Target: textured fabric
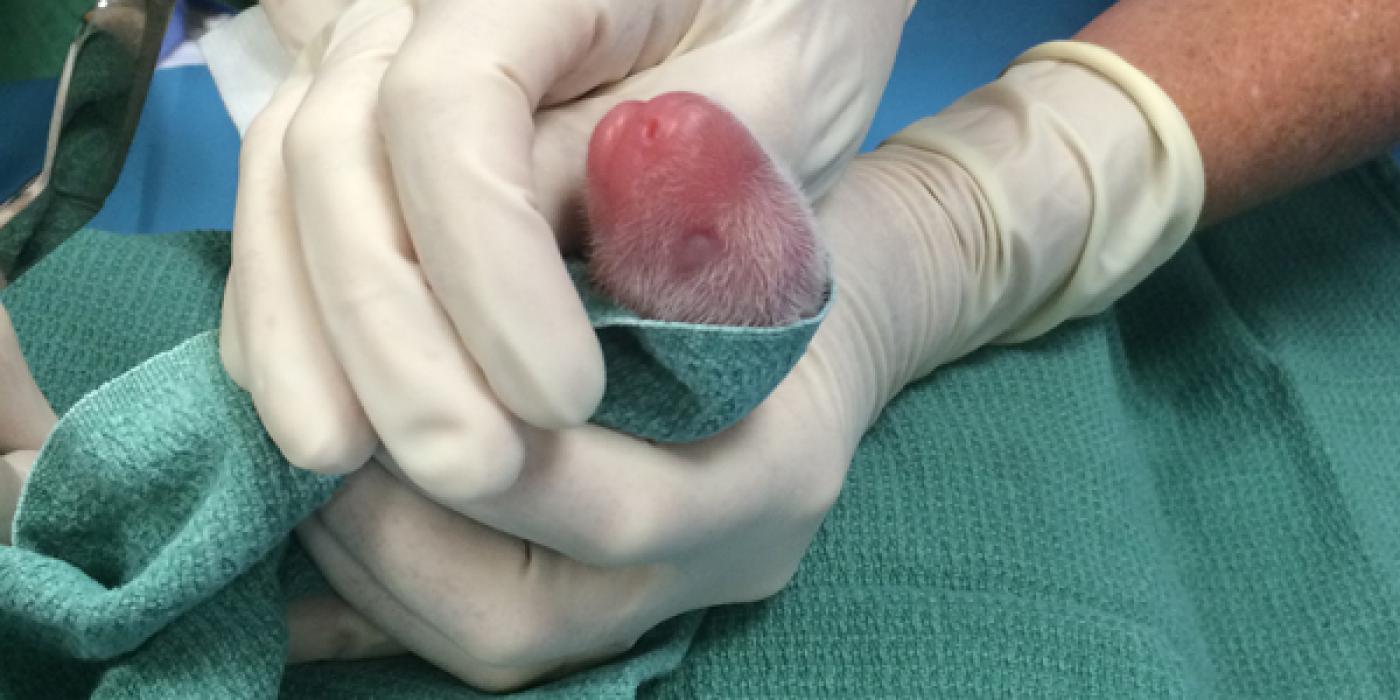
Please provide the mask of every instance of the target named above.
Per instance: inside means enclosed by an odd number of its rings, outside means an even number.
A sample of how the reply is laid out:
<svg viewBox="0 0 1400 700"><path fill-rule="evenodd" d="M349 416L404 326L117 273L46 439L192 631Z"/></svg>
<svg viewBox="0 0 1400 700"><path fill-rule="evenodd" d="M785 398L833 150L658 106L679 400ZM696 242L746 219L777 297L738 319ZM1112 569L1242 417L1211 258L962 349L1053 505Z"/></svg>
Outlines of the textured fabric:
<svg viewBox="0 0 1400 700"><path fill-rule="evenodd" d="M99 211L117 176L113 163L120 165L130 141L121 128L127 118L130 87L133 81L133 60L126 49L110 34L96 33L87 40L77 60L67 95L66 118L62 136L56 149L49 182L42 193L17 216L0 228L0 271L12 280L63 242Z"/></svg>
<svg viewBox="0 0 1400 700"><path fill-rule="evenodd" d="M815 315L783 327L761 328L670 322L645 319L592 291L585 266L576 262L569 269L602 346L607 375L604 396L591 421L659 442L687 442L714 435L741 419L766 398L797 363L833 303L834 295L829 288L825 303Z"/></svg>
<svg viewBox="0 0 1400 700"><path fill-rule="evenodd" d="M62 418L43 450L19 506L14 529L16 548L0 548L0 627L17 657L36 657L16 673L64 658L112 660L151 640L135 663L156 666L140 673L134 687L127 662L85 681L82 689L97 695L175 696L201 686L200 673L162 666L149 652L173 637L210 648L211 657L185 660L218 675L247 666L275 687L286 638L278 617L286 595L322 586L308 559L294 556L278 575L277 563L290 529L331 495L338 481L287 466L262 429L251 403L221 370L215 326L228 258L227 235L219 232L132 239L88 230L2 294L36 376ZM607 423L660 439L699 437L731 424L763 399L795 363L827 309L809 320L776 330L649 322L590 293L583 268L574 267L575 280L603 339L610 376L600 415ZM606 668L556 687L611 688L628 696L640 683L679 662L698 615L671 624L633 663ZM229 656L227 638L218 637L218 618L256 620ZM44 693L26 677L7 680L13 693ZM161 296L174 301L152 315L147 304ZM655 405L656 394L674 396L672 405ZM344 683L335 681L328 692L342 693Z"/></svg>
<svg viewBox="0 0 1400 700"><path fill-rule="evenodd" d="M1101 316L1075 323L1030 345L983 351L902 392L862 443L841 497L789 590L767 603L724 607L663 625L625 659L535 692L564 697L1398 697L1400 688L1400 309L1395 303L1400 257L1400 182L1392 164L1376 162L1202 234L1133 294ZM44 541L96 577L84 590L55 590L76 573L26 550L0 554L0 695L7 697L328 697L421 698L473 697L449 678L412 659L314 665L278 674L283 631L278 615L285 596L317 583L297 549L233 541L289 496L263 493L273 505L218 520L233 532L177 532L225 549L215 554L184 541L189 556L161 557L161 544L120 532L171 532L171 512L205 513L207 498L236 502L235 492L278 484L286 465L205 459L204 447L236 433L233 426L189 444L199 480L177 483L159 469L123 495L122 448L103 446L154 410L201 424L178 407L200 387L220 387L207 336L180 345L213 323L226 251L216 233L121 239L86 232L64 246L3 295L41 385L67 414L73 446L56 462L57 435L37 468L47 487L27 493L20 518L57 524L50 535L21 523L23 543ZM169 590L149 589L123 611L134 628L160 627L147 642L116 658L78 662L62 649L96 649L111 620L82 616L115 596L122 576L155 581L148 561L191 567ZM152 434L150 452L175 455L185 439ZM152 625L149 611L186 609L167 626ZM239 415L236 402L213 403L222 421ZM67 637L34 633L49 621L65 625ZM86 529L103 547L63 539ZM261 468L261 480L219 479ZM41 474L56 464L83 479ZM105 528L83 523L92 513L107 513ZM168 348L174 348L127 374L122 370ZM237 449L261 455L256 439Z"/></svg>
<svg viewBox="0 0 1400 700"><path fill-rule="evenodd" d="M287 466L263 431L253 408L222 371L213 332L203 333L148 361L86 397L64 416L45 446L42 467L34 470L16 512L13 547L2 552L25 577L6 577L14 598L0 609L26 612L26 637L31 643L82 658L108 658L127 652L205 598L213 596L275 548L295 525L329 497L337 481ZM94 474L93 455L100 455L101 472ZM75 618L83 620L79 631L71 627Z"/></svg>
<svg viewBox="0 0 1400 700"><path fill-rule="evenodd" d="M0 0L0 46L6 47L0 54L0 81L56 77L60 73L69 46L80 28L82 14L95 5L95 0Z"/></svg>

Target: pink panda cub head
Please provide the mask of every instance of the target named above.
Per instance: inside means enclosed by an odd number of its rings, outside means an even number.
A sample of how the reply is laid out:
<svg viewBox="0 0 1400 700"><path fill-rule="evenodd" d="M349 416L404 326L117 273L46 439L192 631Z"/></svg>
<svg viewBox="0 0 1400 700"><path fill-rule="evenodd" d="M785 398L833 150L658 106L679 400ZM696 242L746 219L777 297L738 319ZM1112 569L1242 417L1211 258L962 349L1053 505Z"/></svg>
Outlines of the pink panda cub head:
<svg viewBox="0 0 1400 700"><path fill-rule="evenodd" d="M799 189L772 161L749 132L732 114L707 98L691 93L668 93L646 102L624 102L609 112L597 126L590 142L587 166L587 210L590 224L589 269L596 289L646 318L698 323L749 326L778 326L793 323L818 311L824 299L826 272L811 214Z"/></svg>

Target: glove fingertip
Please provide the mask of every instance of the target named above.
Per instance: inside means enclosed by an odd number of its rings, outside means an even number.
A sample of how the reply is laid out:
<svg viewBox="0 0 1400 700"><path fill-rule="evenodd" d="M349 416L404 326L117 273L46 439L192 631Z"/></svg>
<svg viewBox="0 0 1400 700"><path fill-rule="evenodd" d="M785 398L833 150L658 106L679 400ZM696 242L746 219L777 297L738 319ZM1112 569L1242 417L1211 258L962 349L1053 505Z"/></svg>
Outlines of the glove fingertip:
<svg viewBox="0 0 1400 700"><path fill-rule="evenodd" d="M443 430L418 431L386 445L389 455L380 454L377 458L388 468L408 480L437 502L452 507L498 495L513 486L521 473L524 461L524 447L517 432L506 425L479 424L470 427L460 426Z"/></svg>
<svg viewBox="0 0 1400 700"><path fill-rule="evenodd" d="M289 462L295 467L325 475L344 475L355 471L368 461L373 452L374 446L371 441L359 440L343 441L319 440L307 440L300 436L295 439L282 441L277 444Z"/></svg>
<svg viewBox="0 0 1400 700"><path fill-rule="evenodd" d="M548 430L564 429L583 425L595 413L602 400L605 386L605 370L600 348L595 341L586 355L573 355L565 359L561 366L549 376L531 381L512 383L499 388L494 382L491 386L511 412L525 422L537 428Z"/></svg>
<svg viewBox="0 0 1400 700"><path fill-rule="evenodd" d="M314 407L288 397L269 396L253 388L254 403L268 433L289 463L298 468L326 475L341 475L355 471L369 460L377 444L377 438L357 407Z"/></svg>

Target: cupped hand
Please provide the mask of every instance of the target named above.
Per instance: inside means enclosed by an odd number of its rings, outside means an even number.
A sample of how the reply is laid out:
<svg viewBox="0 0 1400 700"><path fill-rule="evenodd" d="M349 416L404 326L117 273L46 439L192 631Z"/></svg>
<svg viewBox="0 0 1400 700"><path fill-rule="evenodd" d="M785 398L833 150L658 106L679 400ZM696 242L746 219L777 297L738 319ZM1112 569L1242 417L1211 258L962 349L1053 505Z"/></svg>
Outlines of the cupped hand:
<svg viewBox="0 0 1400 700"><path fill-rule="evenodd" d="M520 425L546 430L579 425L592 413L602 392L601 353L562 262L561 251L577 246L582 230L578 214L588 135L601 116L619 102L679 89L702 93L733 111L813 198L827 190L860 143L878 101L910 2L775 1L762 3L590 1L510 2L503 0L358 0L305 46L293 71L245 135L221 343L226 367L250 393L270 433L294 464L321 471L342 473L359 467L380 444L410 482L441 500L465 500L509 490L539 439Z"/></svg>
<svg viewBox="0 0 1400 700"><path fill-rule="evenodd" d="M900 207L917 204L901 163L876 155L861 157L817 209L818 223L833 258L838 292L835 304L802 359L772 395L738 425L706 441L683 445L657 445L592 425L554 431L523 429L524 467L517 482L497 496L453 505L468 517L436 503L396 476L399 467L385 455L350 477L334 499L298 531L301 540L349 606L292 615L298 660L383 653L391 639L479 688L510 689L618 654L658 623L692 609L770 597L787 584L839 491L859 440L884 404L923 364L922 341L932 337L944 352L956 352L958 288L967 278L949 261L933 291L944 300L936 305L906 291L929 283L930 245L920 243L917 221ZM959 245L945 221L942 225L940 247Z"/></svg>
<svg viewBox="0 0 1400 700"><path fill-rule="evenodd" d="M888 399L908 382L987 343L1032 338L1068 318L1096 312L1159 265L1192 229L1201 209L1204 171L1185 121L1159 89L1114 55L1083 44L1049 44L1029 52L1000 78L858 159L816 208L818 228L832 259L837 289L834 307L792 373L747 419L712 439L686 446L657 446L593 427L524 432L525 466L519 480L498 496L452 504L462 518L392 478L393 462L361 472L300 534L348 606L342 609L370 639L386 635L470 682L495 688L519 685L617 653L658 622L686 610L767 596L785 585L838 492L860 436ZM363 648L350 633L346 653ZM326 640L303 636L304 650Z"/></svg>

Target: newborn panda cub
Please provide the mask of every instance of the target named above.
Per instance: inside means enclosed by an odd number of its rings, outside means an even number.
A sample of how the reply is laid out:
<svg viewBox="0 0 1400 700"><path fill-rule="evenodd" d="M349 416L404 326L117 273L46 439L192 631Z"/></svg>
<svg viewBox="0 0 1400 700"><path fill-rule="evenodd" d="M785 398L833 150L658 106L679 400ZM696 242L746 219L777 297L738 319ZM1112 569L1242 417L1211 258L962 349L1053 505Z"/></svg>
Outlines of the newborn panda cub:
<svg viewBox="0 0 1400 700"><path fill-rule="evenodd" d="M596 290L645 318L738 326L778 326L793 323L818 311L824 300L826 269L816 236L812 214L797 186L769 157L735 116L714 102L694 93L672 92L644 102L628 101L614 107L594 129L588 151L586 201L590 232L588 244L589 270Z"/></svg>

